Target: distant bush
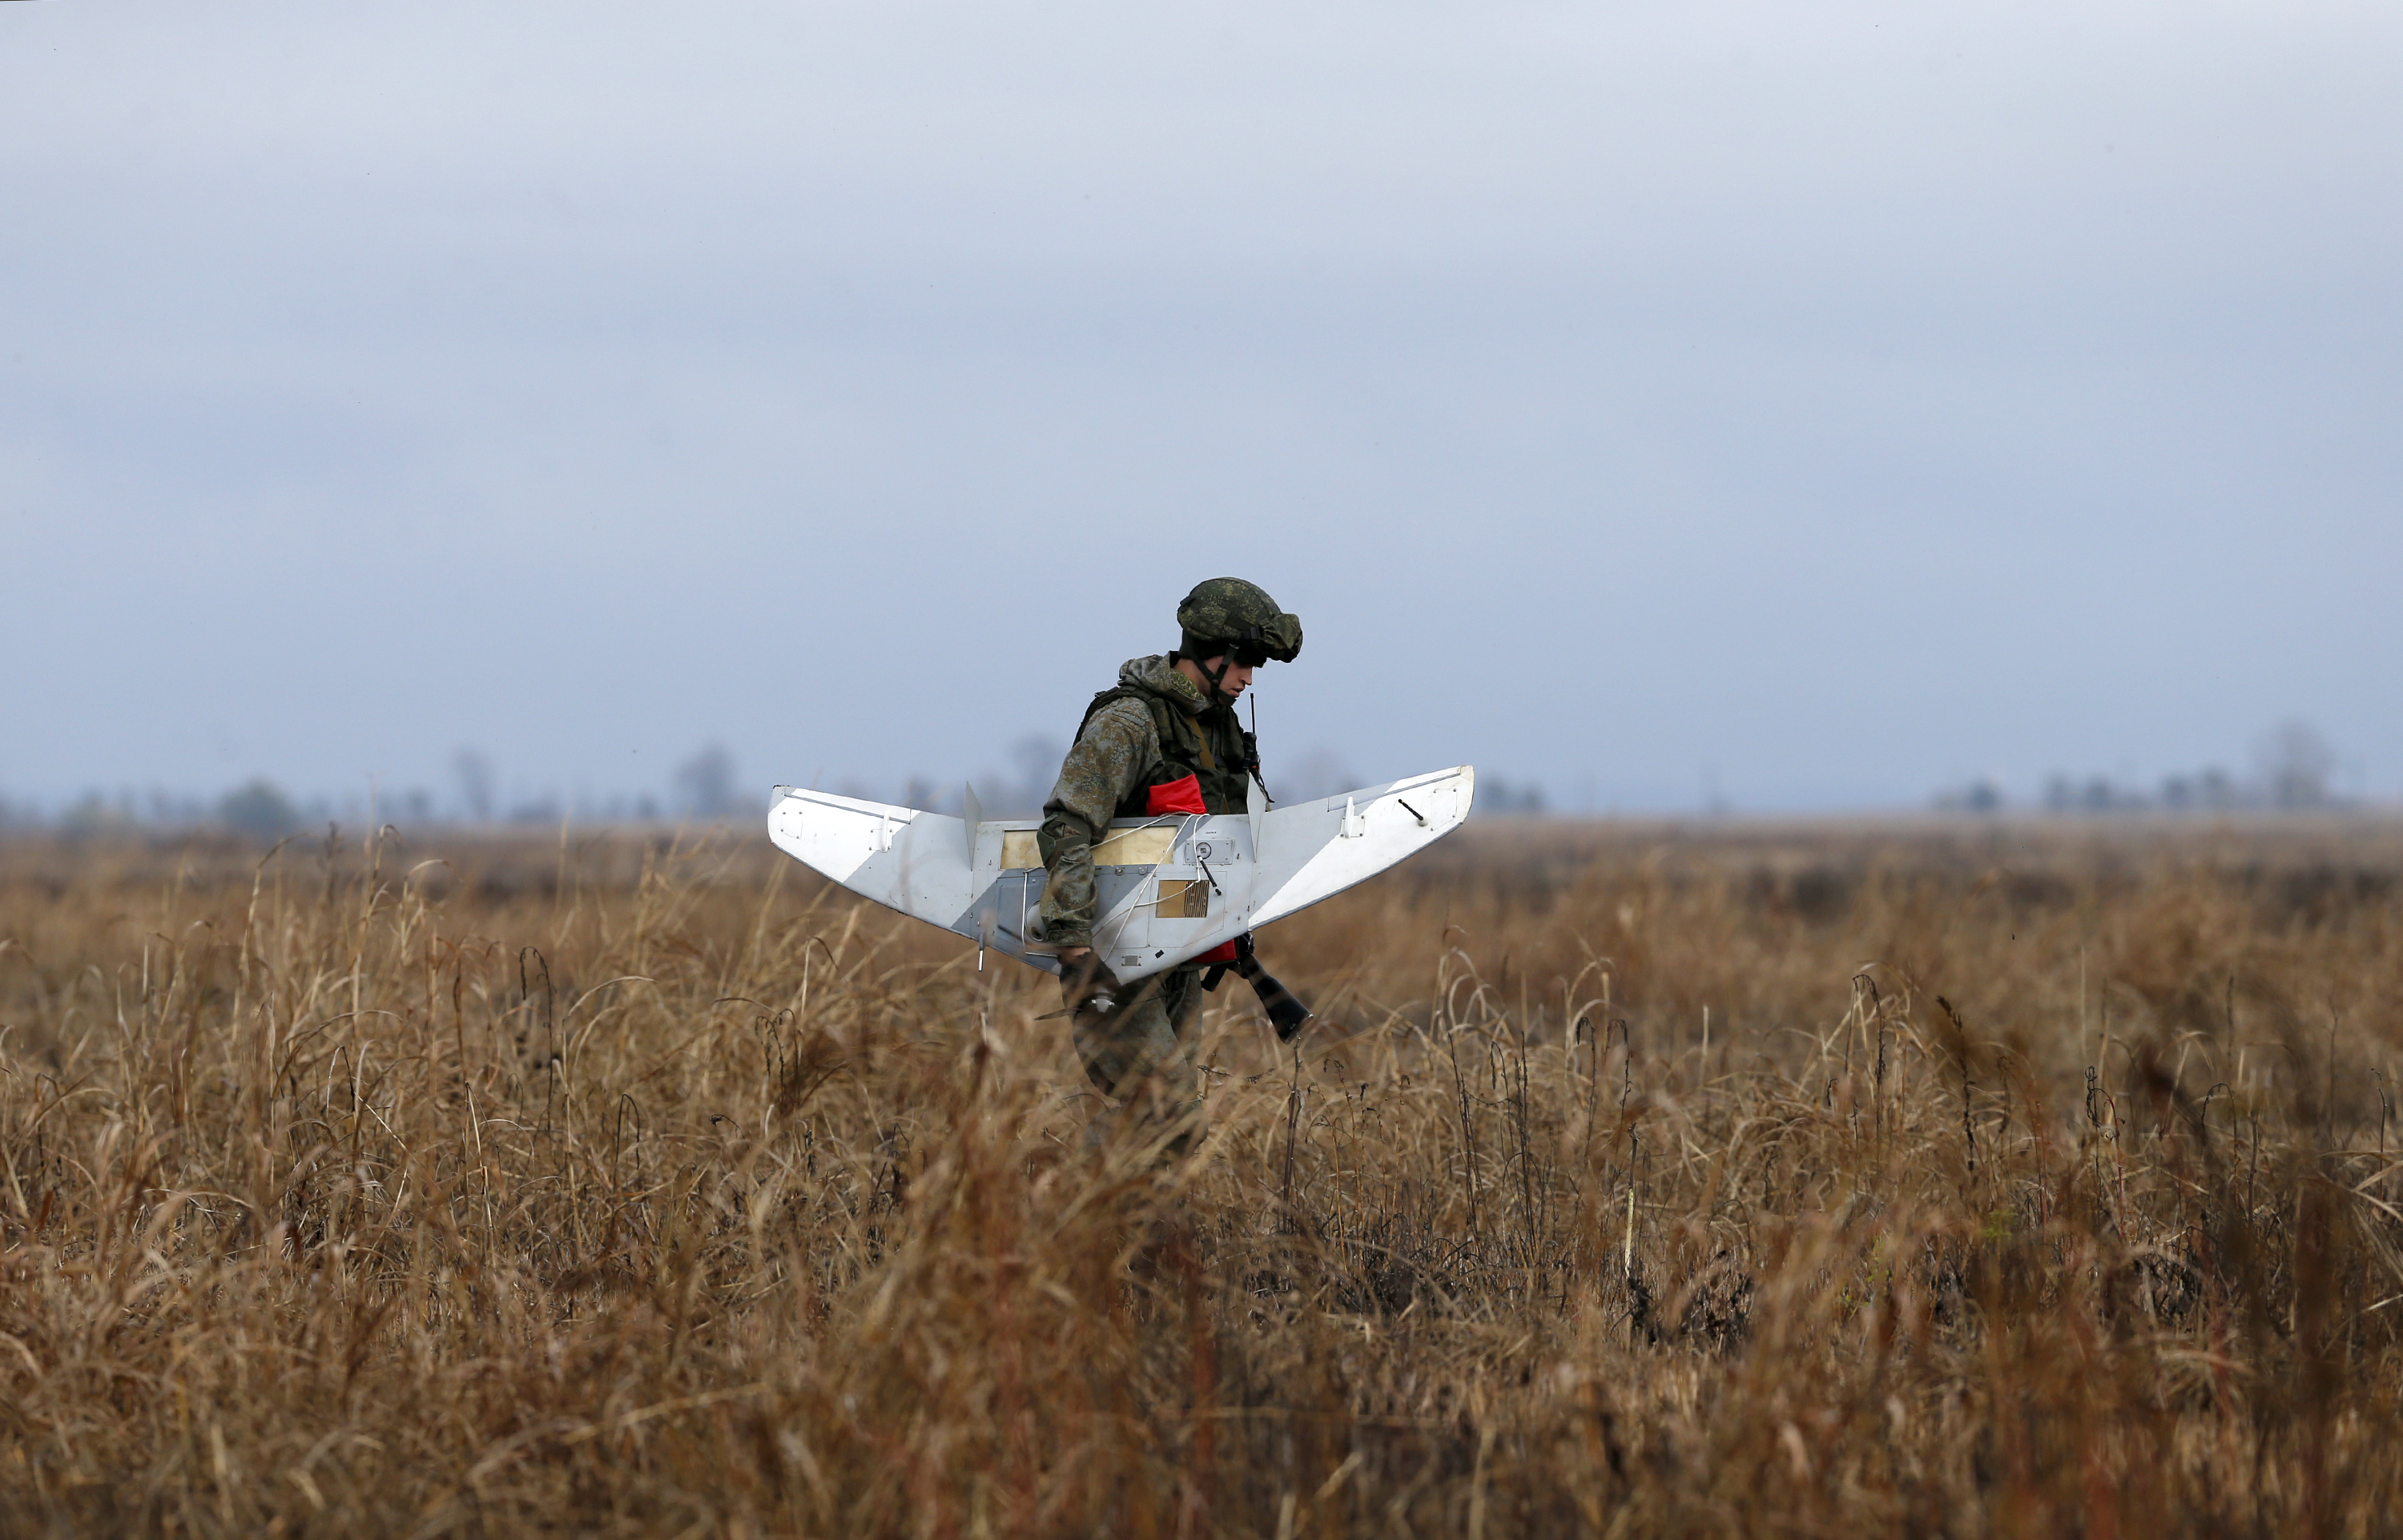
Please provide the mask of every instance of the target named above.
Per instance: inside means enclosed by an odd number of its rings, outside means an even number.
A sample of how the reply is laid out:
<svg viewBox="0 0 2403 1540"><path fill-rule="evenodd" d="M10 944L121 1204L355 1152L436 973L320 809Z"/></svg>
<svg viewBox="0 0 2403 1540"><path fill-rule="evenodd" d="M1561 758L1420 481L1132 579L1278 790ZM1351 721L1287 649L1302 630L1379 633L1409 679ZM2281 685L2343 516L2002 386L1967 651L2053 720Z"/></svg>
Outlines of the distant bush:
<svg viewBox="0 0 2403 1540"><path fill-rule="evenodd" d="M301 816L287 797L267 778L257 777L227 794L217 804L216 820L229 830L265 839L275 839L292 834L301 826Z"/></svg>
<svg viewBox="0 0 2403 1540"><path fill-rule="evenodd" d="M745 801L737 791L736 769L731 755L721 745L711 742L677 768L673 779L675 806L684 816L703 821L729 818L744 810Z"/></svg>
<svg viewBox="0 0 2403 1540"><path fill-rule="evenodd" d="M123 798L112 803L96 791L88 793L61 816L59 825L62 832L76 838L127 835L138 827L138 822L129 801Z"/></svg>
<svg viewBox="0 0 2403 1540"><path fill-rule="evenodd" d="M1515 783L1498 774L1486 777L1477 789L1476 801L1479 812L1501 814L1540 814L1548 811L1548 798L1540 784L1533 781Z"/></svg>

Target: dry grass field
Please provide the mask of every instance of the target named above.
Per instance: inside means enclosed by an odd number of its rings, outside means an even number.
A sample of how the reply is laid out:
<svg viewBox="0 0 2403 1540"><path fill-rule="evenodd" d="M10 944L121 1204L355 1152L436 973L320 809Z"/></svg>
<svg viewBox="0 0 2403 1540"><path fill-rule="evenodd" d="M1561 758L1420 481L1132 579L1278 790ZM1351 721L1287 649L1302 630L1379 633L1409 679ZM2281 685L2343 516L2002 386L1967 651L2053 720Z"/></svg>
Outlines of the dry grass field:
<svg viewBox="0 0 2403 1540"><path fill-rule="evenodd" d="M1213 997L1211 1136L1188 1165L1156 1175L1084 1090L1049 982L830 891L745 831L677 843L610 833L519 844L353 837L285 848L0 845L0 1533L669 1535L2360 1534L2403 1531L2403 1207L2390 1071L2403 1040L2403 828L2324 821L2245 828L1475 826L1415 864L1262 934L1263 958L1323 1010L1297 1056L1281 1052L1239 984Z"/></svg>

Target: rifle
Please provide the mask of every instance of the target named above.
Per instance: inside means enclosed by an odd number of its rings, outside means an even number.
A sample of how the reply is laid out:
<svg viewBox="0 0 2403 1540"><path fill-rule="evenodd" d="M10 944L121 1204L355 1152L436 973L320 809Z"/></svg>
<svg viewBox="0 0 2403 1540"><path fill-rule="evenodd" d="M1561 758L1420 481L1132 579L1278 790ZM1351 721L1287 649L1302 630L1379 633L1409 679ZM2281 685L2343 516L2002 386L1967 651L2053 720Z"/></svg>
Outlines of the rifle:
<svg viewBox="0 0 2403 1540"><path fill-rule="evenodd" d="M1281 1041L1292 1041L1313 1012L1258 963L1249 932L1235 940L1236 957L1231 966L1251 987L1271 1021ZM1201 982L1205 992L1215 992L1229 965L1222 964L1210 966Z"/></svg>

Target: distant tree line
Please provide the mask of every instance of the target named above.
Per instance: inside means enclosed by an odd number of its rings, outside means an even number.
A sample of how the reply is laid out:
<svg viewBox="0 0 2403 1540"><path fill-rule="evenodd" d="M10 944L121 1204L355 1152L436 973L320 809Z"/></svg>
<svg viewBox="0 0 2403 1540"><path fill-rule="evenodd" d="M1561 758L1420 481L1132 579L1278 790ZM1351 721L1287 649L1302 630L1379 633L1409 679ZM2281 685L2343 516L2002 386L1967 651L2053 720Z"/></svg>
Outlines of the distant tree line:
<svg viewBox="0 0 2403 1540"><path fill-rule="evenodd" d="M344 798L296 795L264 775L253 777L213 798L166 792L91 791L51 814L30 804L0 799L0 828L46 829L79 838L156 831L215 829L266 841L335 824L393 823L405 827L556 825L564 818L585 823L730 822L764 814L765 792L745 783L729 750L711 742L676 765L663 794L626 793L565 798L553 790L507 792L492 757L474 748L459 748L449 761L451 785L443 795L420 786ZM1005 769L985 770L969 779L987 818L1038 817L1058 775L1066 746L1056 738L1033 734L1011 744ZM1340 793L1369 783L1336 755L1320 747L1269 763L1264 772L1273 800L1285 805ZM827 790L956 815L963 806L963 784L941 784L915 775L896 789L843 779ZM1476 811L1491 814L1542 814L1549 806L1541 784L1489 773L1479 779Z"/></svg>
<svg viewBox="0 0 2403 1540"><path fill-rule="evenodd" d="M2336 784L2339 756L2325 738L2306 723L2289 721L2265 734L2257 745L2255 773L2241 777L2216 766L2169 774L2151 785L2128 783L2108 775L2057 772L2048 777L2035 805L2047 813L2094 814L2143 812L2203 813L2270 810L2310 811L2345 805ZM2001 787L1992 780L1982 779L1938 795L1934 803L1940 811L1985 813L2002 812L2011 804Z"/></svg>
<svg viewBox="0 0 2403 1540"><path fill-rule="evenodd" d="M334 823L357 826L371 820L410 827L558 825L564 817L591 823L715 822L746 818L765 811L766 798L743 785L730 752L712 742L681 762L671 774L665 796L645 792L567 798L549 789L505 795L493 761L479 751L464 747L451 757L451 787L444 797L421 787L342 798L295 795L266 776L255 776L214 798L161 791L90 791L50 814L25 802L0 799L0 829L45 829L78 838L125 833L215 829L259 839L279 839Z"/></svg>

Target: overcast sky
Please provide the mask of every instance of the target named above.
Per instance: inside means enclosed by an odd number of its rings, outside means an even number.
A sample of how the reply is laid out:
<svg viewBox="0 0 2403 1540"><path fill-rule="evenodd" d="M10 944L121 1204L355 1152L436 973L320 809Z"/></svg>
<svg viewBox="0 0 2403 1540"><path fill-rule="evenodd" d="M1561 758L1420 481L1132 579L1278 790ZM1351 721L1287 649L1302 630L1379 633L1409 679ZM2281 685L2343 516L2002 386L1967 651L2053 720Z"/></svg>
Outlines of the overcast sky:
<svg viewBox="0 0 2403 1540"><path fill-rule="evenodd" d="M1270 766L1316 751L1372 780L1457 762L1548 785L1557 804L1637 811L1906 806L1981 775L2027 798L2054 770L2146 780L2215 762L2240 770L2274 722L2308 719L2341 752L2347 790L2403 798L2403 9L2309 0L1913 4L1126 3L45 3L0 6L0 792L54 805L91 786L215 794L257 772L311 794L450 786L456 749L487 753L509 797L654 792L701 742L723 742L747 782L954 783L1032 732L1063 738L1123 658L1173 645L1174 601L1202 576L1250 576L1304 618L1308 646L1258 690Z"/></svg>

